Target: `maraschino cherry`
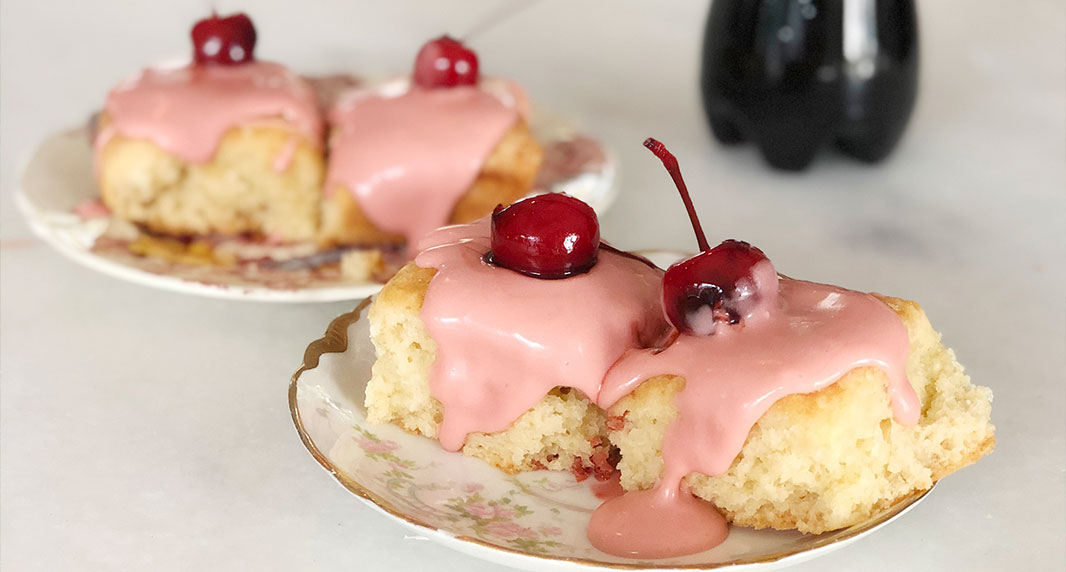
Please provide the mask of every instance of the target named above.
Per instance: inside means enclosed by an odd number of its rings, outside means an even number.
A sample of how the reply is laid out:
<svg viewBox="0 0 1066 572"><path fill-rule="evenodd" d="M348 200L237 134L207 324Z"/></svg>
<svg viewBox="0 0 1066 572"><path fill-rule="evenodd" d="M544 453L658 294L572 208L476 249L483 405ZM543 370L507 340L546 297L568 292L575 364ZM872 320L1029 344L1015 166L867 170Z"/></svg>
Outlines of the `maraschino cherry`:
<svg viewBox="0 0 1066 572"><path fill-rule="evenodd" d="M457 40L445 35L425 43L416 57L413 80L416 85L430 89L477 85L479 78L479 65L476 53Z"/></svg>
<svg viewBox="0 0 1066 572"><path fill-rule="evenodd" d="M649 138L643 144L661 159L673 179L686 206L701 252L692 257L674 264L664 273L662 295L665 315L670 322L682 334L711 335L718 324L739 324L754 311L760 301L761 296L754 269L758 263L769 260L761 250L745 242L734 240L727 240L710 249L680 172L676 158L657 140Z"/></svg>
<svg viewBox="0 0 1066 572"><path fill-rule="evenodd" d="M497 206L491 217L491 252L485 257L489 262L532 277L547 279L559 279L586 272L596 263L600 240L598 220L595 212L589 205L573 197L559 193L550 193L525 199L507 207Z"/></svg>
<svg viewBox="0 0 1066 572"><path fill-rule="evenodd" d="M191 32L194 49L194 63L202 65L235 65L252 61L257 37L255 28L250 18L244 12L221 17L214 13L208 18L202 19L195 24Z"/></svg>

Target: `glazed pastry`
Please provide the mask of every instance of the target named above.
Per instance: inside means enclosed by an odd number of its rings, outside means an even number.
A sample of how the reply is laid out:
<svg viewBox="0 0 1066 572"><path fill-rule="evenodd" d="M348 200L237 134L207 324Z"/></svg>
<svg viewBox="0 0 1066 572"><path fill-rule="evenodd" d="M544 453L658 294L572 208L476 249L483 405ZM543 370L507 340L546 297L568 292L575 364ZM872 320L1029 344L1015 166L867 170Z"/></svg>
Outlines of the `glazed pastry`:
<svg viewBox="0 0 1066 572"><path fill-rule="evenodd" d="M709 248L673 156L656 140L645 143L666 163L684 198L702 252L661 272L641 260L598 245L598 231L577 208L552 210L552 201L578 202L563 196L522 201L474 224L443 229L428 237L416 261L390 282L370 310L371 335L378 357L365 397L370 421L393 422L510 471L547 468L603 477L616 465L625 494L603 503L590 519L589 538L595 547L617 556L660 558L701 552L724 540L730 523L817 533L853 525L992 451L991 391L972 384L915 303L780 276L762 250L734 239Z"/></svg>
<svg viewBox="0 0 1066 572"><path fill-rule="evenodd" d="M150 68L117 86L108 96L95 141L97 176L103 201L115 215L156 232L174 235L254 235L281 241L313 240L317 234L324 161L322 148L323 126L314 91L307 82L280 65L254 59L256 33L250 19L242 13L227 17L213 16L197 23L192 32L194 59L190 65Z"/></svg>
<svg viewBox="0 0 1066 572"><path fill-rule="evenodd" d="M469 222L488 215L497 204L508 204L530 193L543 157L541 146L532 138L528 124L528 104L520 88L508 82L480 78L477 55L457 41L445 36L427 43L418 54L411 83L379 90L359 90L340 102L330 113L330 158L322 216L321 240L329 244L407 244L409 255L414 256L419 239L442 225Z"/></svg>

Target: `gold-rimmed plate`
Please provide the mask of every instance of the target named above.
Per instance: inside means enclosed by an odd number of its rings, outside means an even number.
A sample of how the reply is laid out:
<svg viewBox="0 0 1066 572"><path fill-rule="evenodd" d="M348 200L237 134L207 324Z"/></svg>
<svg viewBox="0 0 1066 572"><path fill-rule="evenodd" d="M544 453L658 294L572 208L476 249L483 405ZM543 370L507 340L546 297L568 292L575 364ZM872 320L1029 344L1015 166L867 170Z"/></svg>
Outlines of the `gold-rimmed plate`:
<svg viewBox="0 0 1066 572"><path fill-rule="evenodd" d="M834 532L818 535L734 527L725 543L709 551L686 557L645 562L609 556L592 548L584 533L590 514L599 502L592 479L578 484L570 474L541 471L509 476L475 459L443 450L435 441L407 433L391 425L368 424L362 402L374 357L365 311L370 302L366 300L353 310L334 319L322 337L306 347L303 364L291 379L288 395L291 416L302 441L316 461L347 489L388 518L398 520L421 535L459 551L503 565L530 571L646 569L667 570L767 570L783 567L830 552L870 534L904 514L927 495L928 491L911 495L866 522ZM669 253L645 253L658 262L677 257Z"/></svg>

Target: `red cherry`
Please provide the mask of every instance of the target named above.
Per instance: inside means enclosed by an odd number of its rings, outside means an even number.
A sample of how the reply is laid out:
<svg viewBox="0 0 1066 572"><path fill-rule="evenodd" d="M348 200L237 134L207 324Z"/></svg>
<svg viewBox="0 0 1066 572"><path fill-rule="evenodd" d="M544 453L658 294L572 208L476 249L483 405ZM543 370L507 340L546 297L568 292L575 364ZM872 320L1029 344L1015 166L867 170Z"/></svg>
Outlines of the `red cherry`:
<svg viewBox="0 0 1066 572"><path fill-rule="evenodd" d="M196 22L191 33L194 49L194 63L202 65L232 65L253 61L253 53L257 37L255 28L250 18L244 12L222 17L213 13L210 17Z"/></svg>
<svg viewBox="0 0 1066 572"><path fill-rule="evenodd" d="M733 240L726 240L714 248L677 263L668 268L663 277L662 292L664 309L667 319L683 334L712 334L717 323L738 324L754 310L760 301L761 295L753 271L756 264L768 260L761 250L745 242Z"/></svg>
<svg viewBox="0 0 1066 572"><path fill-rule="evenodd" d="M726 240L713 249L709 247L675 157L657 140L650 138L643 143L661 160L675 182L689 215L701 251L698 255L674 264L666 271L663 278L662 301L667 319L683 334L707 335L713 333L718 323L738 324L754 311L764 296L760 289L770 286L758 283L754 273L755 265L768 260L762 251L743 241Z"/></svg>
<svg viewBox="0 0 1066 572"><path fill-rule="evenodd" d="M586 272L596 263L600 240L597 216L591 207L579 200L564 194L552 193L524 199L505 208L498 206L493 212L491 222L491 251L487 257L490 262L529 276L546 279L558 279Z"/></svg>
<svg viewBox="0 0 1066 572"><path fill-rule="evenodd" d="M424 88L437 88L476 85L479 78L479 65L476 53L455 39L445 35L424 44L416 58L414 70L414 84Z"/></svg>

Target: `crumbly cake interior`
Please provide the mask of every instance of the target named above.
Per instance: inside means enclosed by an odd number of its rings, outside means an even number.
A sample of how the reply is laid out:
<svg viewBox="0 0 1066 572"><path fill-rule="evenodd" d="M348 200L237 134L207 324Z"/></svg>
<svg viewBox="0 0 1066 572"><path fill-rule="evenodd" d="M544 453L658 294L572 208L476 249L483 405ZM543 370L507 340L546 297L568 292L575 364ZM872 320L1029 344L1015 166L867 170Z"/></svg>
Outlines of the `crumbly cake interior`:
<svg viewBox="0 0 1066 572"><path fill-rule="evenodd" d="M170 235L255 234L291 242L313 240L317 232L324 165L321 150L300 135L282 127L249 125L230 129L222 138L212 159L206 164L188 163L148 141L116 135L100 150L97 160L102 200L116 216L142 225L153 231ZM291 159L284 170L274 169L277 158L291 152Z"/></svg>

